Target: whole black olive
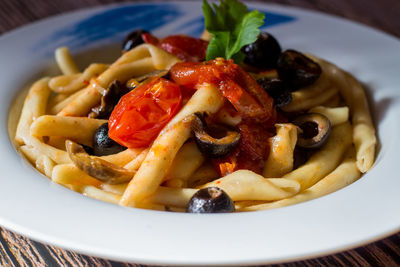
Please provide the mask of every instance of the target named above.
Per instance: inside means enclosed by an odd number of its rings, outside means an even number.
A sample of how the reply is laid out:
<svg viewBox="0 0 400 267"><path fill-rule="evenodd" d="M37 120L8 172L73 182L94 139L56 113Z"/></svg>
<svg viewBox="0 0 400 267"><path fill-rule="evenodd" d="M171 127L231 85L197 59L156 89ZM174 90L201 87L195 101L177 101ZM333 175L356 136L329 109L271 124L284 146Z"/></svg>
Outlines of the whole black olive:
<svg viewBox="0 0 400 267"><path fill-rule="evenodd" d="M186 212L191 213L226 213L235 211L235 207L233 202L231 198L221 189L217 187L208 187L198 190L192 197L189 202L187 206Z"/></svg>
<svg viewBox="0 0 400 267"><path fill-rule="evenodd" d="M270 34L266 32L261 32L255 42L251 44L245 46L242 50L245 54L244 62L255 67L260 68L273 68L276 66L278 58L281 52L281 48L277 40Z"/></svg>
<svg viewBox="0 0 400 267"><path fill-rule="evenodd" d="M278 60L277 67L279 78L290 85L292 90L296 90L302 87L313 84L320 76L322 71L318 63L315 62L301 53L297 51L293 50L287 50L281 54Z"/></svg>
<svg viewBox="0 0 400 267"><path fill-rule="evenodd" d="M147 31L142 29L138 29L138 30L133 31L128 34L125 39L122 47L123 51L128 51L141 44L145 42L144 41L142 38L142 34L146 33L150 33Z"/></svg>
<svg viewBox="0 0 400 267"><path fill-rule="evenodd" d="M298 135L297 146L301 148L308 149L314 149L322 147L326 142L330 134L331 130L331 125L329 119L325 116L321 114L317 113L310 113L299 116L293 122L293 124L297 125L301 130Z"/></svg>
<svg viewBox="0 0 400 267"><path fill-rule="evenodd" d="M261 86L274 100L274 102L277 107L281 107L286 105L290 103L292 100L292 96L290 91L287 87L284 82L279 79L273 78L274 79L265 78L261 78L256 81L261 85Z"/></svg>
<svg viewBox="0 0 400 267"><path fill-rule="evenodd" d="M201 152L210 158L220 158L225 156L231 153L236 147L239 143L240 137L240 133L222 125L206 125L204 118L199 114L195 114L197 115L194 120L192 125L192 129L194 133L195 139L197 146Z"/></svg>
<svg viewBox="0 0 400 267"><path fill-rule="evenodd" d="M96 131L93 138L93 149L94 155L98 156L102 156L106 155L115 154L122 151L126 149L126 147L124 147L119 144L113 140L109 138L108 133L108 123L105 123L99 127Z"/></svg>

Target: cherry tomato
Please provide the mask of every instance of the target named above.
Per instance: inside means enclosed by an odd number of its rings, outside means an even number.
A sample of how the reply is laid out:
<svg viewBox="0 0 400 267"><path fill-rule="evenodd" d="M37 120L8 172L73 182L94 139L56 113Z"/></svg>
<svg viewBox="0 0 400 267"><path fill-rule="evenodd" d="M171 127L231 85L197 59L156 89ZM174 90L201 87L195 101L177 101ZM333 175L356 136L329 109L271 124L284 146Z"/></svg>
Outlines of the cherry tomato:
<svg viewBox="0 0 400 267"><path fill-rule="evenodd" d="M160 47L170 53L175 55L179 58L185 61L200 61L205 60L206 56L206 51L208 46L208 42L203 40L187 36L181 35L172 35L174 36L169 36L163 39L160 44Z"/></svg>
<svg viewBox="0 0 400 267"><path fill-rule="evenodd" d="M161 130L172 118L177 112L181 106L182 96L180 86L170 81L163 78L154 78L154 79L123 96L114 109L109 119L109 137L120 144L129 148L146 147L153 141Z"/></svg>

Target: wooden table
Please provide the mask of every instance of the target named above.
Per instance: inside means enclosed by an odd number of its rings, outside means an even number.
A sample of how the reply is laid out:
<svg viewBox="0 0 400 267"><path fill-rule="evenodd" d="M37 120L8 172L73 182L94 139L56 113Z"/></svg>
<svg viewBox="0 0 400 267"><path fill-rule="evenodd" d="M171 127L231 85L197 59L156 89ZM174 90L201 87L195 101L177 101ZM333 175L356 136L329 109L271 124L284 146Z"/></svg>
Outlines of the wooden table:
<svg viewBox="0 0 400 267"><path fill-rule="evenodd" d="M28 266L141 266L144 265L127 264L115 262L83 255L33 241L0 227L0 266L11 266L15 265ZM382 0L378 1L366 0L337 0L333 1L315 0L274 0L265 2L271 2L317 10L346 18L363 23L391 34L400 37L400 0ZM34 1L28 0L0 0L0 34L42 18L81 8L123 1L111 0L38 0ZM400 266L400 232L383 240L345 252L309 260L284 264L280 266Z"/></svg>

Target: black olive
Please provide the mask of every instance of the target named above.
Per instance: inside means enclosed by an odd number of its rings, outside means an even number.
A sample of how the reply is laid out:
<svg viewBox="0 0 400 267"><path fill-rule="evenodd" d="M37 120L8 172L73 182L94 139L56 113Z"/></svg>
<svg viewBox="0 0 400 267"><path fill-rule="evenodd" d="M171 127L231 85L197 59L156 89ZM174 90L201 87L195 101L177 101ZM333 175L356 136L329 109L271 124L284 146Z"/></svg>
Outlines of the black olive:
<svg viewBox="0 0 400 267"><path fill-rule="evenodd" d="M309 85L313 84L320 76L322 71L318 63L315 62L301 53L297 51L293 50L287 50L281 54L278 60L277 67L279 78L287 83L291 85L293 91L294 90Z"/></svg>
<svg viewBox="0 0 400 267"><path fill-rule="evenodd" d="M112 82L105 92L101 99L101 103L100 105L93 108L92 107L92 111L89 115L90 118L107 119L108 119L112 112L115 106L123 95L128 92L128 89L122 86L120 82L118 80L114 80L116 81Z"/></svg>
<svg viewBox="0 0 400 267"><path fill-rule="evenodd" d="M123 51L128 51L141 44L145 42L144 41L142 38L142 34L146 33L150 33L149 32L142 29L138 29L138 30L133 31L128 34L125 39L122 47Z"/></svg>
<svg viewBox="0 0 400 267"><path fill-rule="evenodd" d="M281 48L277 40L270 34L266 32L261 32L255 42L251 44L245 46L242 50L245 54L244 62L255 67L260 68L273 68L276 66L278 58L281 53Z"/></svg>
<svg viewBox="0 0 400 267"><path fill-rule="evenodd" d="M325 116L321 114L317 113L309 113L300 116L293 121L294 124L298 126L301 130L298 136L297 146L301 148L308 149L314 149L322 147L326 142L330 134L331 130L331 125L329 119Z"/></svg>
<svg viewBox="0 0 400 267"><path fill-rule="evenodd" d="M192 125L192 129L194 133L195 137L195 141L200 151L204 154L210 158L220 158L226 156L232 152L236 147L239 143L240 137L240 133L222 125L206 125L204 118L199 114L195 114L197 115L194 120Z"/></svg>
<svg viewBox="0 0 400 267"><path fill-rule="evenodd" d="M293 155L294 162L293 163L293 169L296 169L306 163L307 161L311 156L313 152L313 151L305 149L302 149L298 147L297 146L294 150Z"/></svg>
<svg viewBox="0 0 400 267"><path fill-rule="evenodd" d="M109 138L108 133L108 123L105 123L99 127L96 131L93 138L93 149L94 155L98 156L102 156L106 155L115 154L122 151L126 149L126 147L124 147L119 144L113 140Z"/></svg>
<svg viewBox="0 0 400 267"><path fill-rule="evenodd" d="M94 149L91 147L81 144L80 144L86 152L86 153L90 155L94 155Z"/></svg>
<svg viewBox="0 0 400 267"><path fill-rule="evenodd" d="M292 96L290 91L286 85L282 80L274 78L271 79L267 78L261 78L256 81L262 86L262 87L274 100L274 102L277 107L281 107L286 105L290 103L292 100Z"/></svg>
<svg viewBox="0 0 400 267"><path fill-rule="evenodd" d="M186 212L191 213L226 213L235 211L235 207L233 202L231 198L221 189L217 187L208 187L198 190L192 197L189 202L187 206Z"/></svg>

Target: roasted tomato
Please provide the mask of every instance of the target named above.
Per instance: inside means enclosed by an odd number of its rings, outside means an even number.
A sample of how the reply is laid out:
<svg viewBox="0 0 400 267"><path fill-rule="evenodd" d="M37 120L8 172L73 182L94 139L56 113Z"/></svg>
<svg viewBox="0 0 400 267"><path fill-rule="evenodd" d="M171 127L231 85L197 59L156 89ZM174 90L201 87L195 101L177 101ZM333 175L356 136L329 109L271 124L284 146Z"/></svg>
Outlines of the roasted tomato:
<svg viewBox="0 0 400 267"><path fill-rule="evenodd" d="M206 52L208 44L208 42L200 39L182 35L172 35L174 36L169 36L163 39L159 45L163 49L170 53L175 55L179 58L185 61L201 61L205 60L206 56Z"/></svg>
<svg viewBox="0 0 400 267"><path fill-rule="evenodd" d="M185 87L194 88L203 83L208 83L216 85L222 94L232 105L242 118L242 122L237 126L241 136L238 147L230 154L223 158L212 160L216 169L221 175L225 175L239 169L248 169L258 173L262 172L265 160L267 159L269 150L268 139L271 135L270 131L273 131L273 125L276 119L276 111L273 105L273 100L253 78L239 66L234 64L232 60L217 59L211 61L199 63L189 62L179 63L173 66L170 70L170 78L177 83Z"/></svg>
<svg viewBox="0 0 400 267"><path fill-rule="evenodd" d="M129 148L146 147L154 140L163 127L167 124L180 108L182 99L182 94L179 85L163 78L155 78L123 96L114 109L109 119L109 137L120 144Z"/></svg>
<svg viewBox="0 0 400 267"><path fill-rule="evenodd" d="M225 60L219 57L218 59L200 63L190 62L176 63L170 70L170 78L177 83L190 88L194 88L203 83L208 83L216 85L219 89L221 93L235 108L243 118L249 118L261 122L267 122L276 115L273 105L273 100L251 76L231 60Z"/></svg>

